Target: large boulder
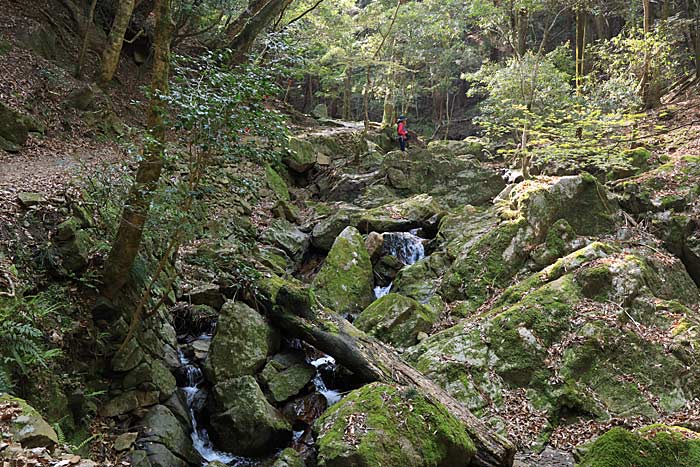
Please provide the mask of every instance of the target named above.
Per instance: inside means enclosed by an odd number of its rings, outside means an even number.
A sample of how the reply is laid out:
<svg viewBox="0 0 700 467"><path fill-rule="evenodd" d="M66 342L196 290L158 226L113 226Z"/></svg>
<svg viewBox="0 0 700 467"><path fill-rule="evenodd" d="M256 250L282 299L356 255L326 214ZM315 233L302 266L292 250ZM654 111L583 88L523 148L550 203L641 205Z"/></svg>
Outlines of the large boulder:
<svg viewBox="0 0 700 467"><path fill-rule="evenodd" d="M288 142L287 151L282 161L292 170L298 173L304 173L313 167L316 162L316 150L311 142L295 137L290 137Z"/></svg>
<svg viewBox="0 0 700 467"><path fill-rule="evenodd" d="M139 441L139 444L146 447L146 451L156 453L156 450L151 448L154 443L160 444L176 457L192 465L197 465L202 462L201 456L194 450L191 437L188 432L189 427L183 425L179 419L164 405L157 405L150 409L142 421L143 433ZM158 454L161 454L161 450L157 450Z"/></svg>
<svg viewBox="0 0 700 467"><path fill-rule="evenodd" d="M402 232L418 228L431 228L437 225L444 210L441 204L432 196L422 194L388 203L372 209L364 209L344 203L338 203L332 206L333 210L330 214L315 224L312 234L312 242L314 246L323 250L329 250L338 235L348 226L352 226L364 233Z"/></svg>
<svg viewBox="0 0 700 467"><path fill-rule="evenodd" d="M700 192L697 181L700 177L700 156L680 156L651 171L619 183L614 187L619 194L621 206L627 211L637 215L650 226L652 232L664 241L666 247L676 255L681 258L696 283L700 285Z"/></svg>
<svg viewBox="0 0 700 467"><path fill-rule="evenodd" d="M265 382L273 400L277 402L283 402L300 393L314 377L316 373L315 368L304 360L303 355L299 355L292 353L282 353L271 358L261 372L261 379Z"/></svg>
<svg viewBox="0 0 700 467"><path fill-rule="evenodd" d="M623 245L593 243L509 288L481 313L427 339L405 353L407 360L479 415L509 413L515 390L524 389L522 407L527 407L545 421L540 437L557 424L561 416L607 420L613 417L643 416L654 419L679 411L700 393L700 379L683 368L698 357L696 327L700 320L692 310L700 301L697 288L678 259L663 253L655 247L648 249L625 249Z"/></svg>
<svg viewBox="0 0 700 467"><path fill-rule="evenodd" d="M347 227L338 237L334 243L321 269L314 280L313 287L320 302L340 314L353 314L362 310L371 303L373 296L373 281L372 265L362 237L355 227Z"/></svg>
<svg viewBox="0 0 700 467"><path fill-rule="evenodd" d="M291 259L297 263L301 262L310 245L310 236L300 230L286 219L275 219L266 230L262 233L262 240L270 245L277 247L283 250Z"/></svg>
<svg viewBox="0 0 700 467"><path fill-rule="evenodd" d="M347 226L357 226L365 210L355 206L343 203L337 203L330 206L331 212L324 218L319 220L315 225L312 232L312 243L315 247L329 252L336 239Z"/></svg>
<svg viewBox="0 0 700 467"><path fill-rule="evenodd" d="M395 293L391 293L380 298L364 310L357 318L354 323L356 327L396 347L403 348L417 344L419 333L428 333L437 317L432 310L412 299Z"/></svg>
<svg viewBox="0 0 700 467"><path fill-rule="evenodd" d="M546 242L549 229L558 222L566 221L569 227L578 235L589 236L611 233L617 228L620 209L594 177L585 174L577 176L531 180L522 183L512 190L508 198L499 205L501 222L477 236L462 240L451 240L461 247L440 288L440 294L450 301L466 300L474 310L491 295L494 288L506 288L514 277L530 261L535 262L531 255L538 245ZM479 230L470 227L464 230L467 234ZM481 224L483 219L474 216L475 221ZM542 261L543 255L539 254L535 259ZM549 261L557 259L550 254Z"/></svg>
<svg viewBox="0 0 700 467"><path fill-rule="evenodd" d="M58 442L58 437L55 431L38 412L38 411L21 399L5 394L0 394L0 405L3 409L3 414L10 414L10 433L14 441L20 443L24 449L39 448L53 448Z"/></svg>
<svg viewBox="0 0 700 467"><path fill-rule="evenodd" d="M443 208L432 196L422 194L368 210L361 215L357 227L364 232L400 232L432 225L439 221L438 215L442 213Z"/></svg>
<svg viewBox="0 0 700 467"><path fill-rule="evenodd" d="M498 172L492 168L484 165L472 156L457 155L440 152L435 153L428 150L412 150L406 158L399 152L391 152L385 157L382 169L386 175L390 186L405 194L413 194L426 193L439 198L451 207L467 204L478 205L489 203L502 191L506 184Z"/></svg>
<svg viewBox="0 0 700 467"><path fill-rule="evenodd" d="M31 117L15 110L11 108L2 102L0 102L0 149L10 152L17 152L25 145L30 131L43 131L42 126Z"/></svg>
<svg viewBox="0 0 700 467"><path fill-rule="evenodd" d="M287 420L272 406L268 402L256 381L251 375L219 382L213 389L212 399L211 434L213 439L222 449L235 454L246 456L259 456L285 444L292 437L291 426Z"/></svg>
<svg viewBox="0 0 700 467"><path fill-rule="evenodd" d="M583 453L578 467L691 467L700 465L700 433L681 427L658 424L649 426L633 431L629 431L621 427L613 428L590 444L579 448Z"/></svg>
<svg viewBox="0 0 700 467"><path fill-rule="evenodd" d="M259 313L241 302L228 301L222 308L217 325L217 330L211 344L205 367L206 378L215 384L232 378L254 374L263 368L269 355L273 354L279 346L279 336L267 323Z"/></svg>
<svg viewBox="0 0 700 467"><path fill-rule="evenodd" d="M433 404L422 395L410 389L402 390L393 386L375 383L353 391L323 414L314 427L317 432L318 467L372 466L433 467L468 467L475 452L474 446L462 422L452 416L445 407Z"/></svg>

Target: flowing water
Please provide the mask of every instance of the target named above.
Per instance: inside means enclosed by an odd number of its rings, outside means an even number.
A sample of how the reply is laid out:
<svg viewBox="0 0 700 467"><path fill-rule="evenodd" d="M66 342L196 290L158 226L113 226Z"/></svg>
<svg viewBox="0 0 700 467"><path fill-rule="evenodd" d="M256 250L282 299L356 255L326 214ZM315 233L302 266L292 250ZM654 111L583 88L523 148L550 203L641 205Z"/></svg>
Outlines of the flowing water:
<svg viewBox="0 0 700 467"><path fill-rule="evenodd" d="M187 359L183 353L179 350L179 358L186 371L186 385L180 388L185 394L193 429L191 436L194 448L202 457L206 462L202 465L206 465L210 462L217 461L227 464L234 464L246 459L234 455L216 450L213 445L205 428L199 426L197 419L198 412L197 401L201 398L206 398L205 390L202 387L204 380L202 372L200 368Z"/></svg>
<svg viewBox="0 0 700 467"><path fill-rule="evenodd" d="M423 239L416 235L417 229L409 232L387 233L384 234L384 253L388 255L394 256L403 264L407 266L412 265L419 261L425 257L425 251L423 243ZM390 283L387 287L376 286L374 290L375 297L378 299L390 293L393 284Z"/></svg>
<svg viewBox="0 0 700 467"><path fill-rule="evenodd" d="M180 388L186 396L186 401L192 424L193 430L191 436L194 448L204 460L204 467L211 462L218 461L228 465L242 467L249 464L252 460L217 450L210 439L206 428L198 424L198 415L202 408L202 402L206 401L207 395L204 386L204 378L201 368L186 357L182 351L178 350L179 359L185 370L185 383ZM317 369L313 382L317 392L325 397L329 407L337 402L343 397L339 392L328 388L321 375L321 369L335 370L336 365L335 361L330 355L308 362ZM305 431L294 432L294 440L298 441ZM198 339L211 339L211 335L203 335Z"/></svg>
<svg viewBox="0 0 700 467"><path fill-rule="evenodd" d="M330 356L326 356L310 362L317 370L316 375L313 380L316 390L326 398L329 407L342 399L342 395L338 391L329 389L327 387L321 376L319 369L324 366L329 366L335 369L335 360Z"/></svg>

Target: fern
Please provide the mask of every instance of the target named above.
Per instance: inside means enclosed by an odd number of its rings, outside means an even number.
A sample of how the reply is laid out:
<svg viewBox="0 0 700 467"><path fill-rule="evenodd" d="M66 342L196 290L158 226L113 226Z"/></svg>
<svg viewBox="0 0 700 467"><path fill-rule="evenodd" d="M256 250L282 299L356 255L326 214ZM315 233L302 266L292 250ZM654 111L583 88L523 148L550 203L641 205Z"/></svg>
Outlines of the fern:
<svg viewBox="0 0 700 467"><path fill-rule="evenodd" d="M60 421L53 424L52 425L53 428L57 435L57 437L59 444L65 444L66 442L66 437L64 432L61 426Z"/></svg>

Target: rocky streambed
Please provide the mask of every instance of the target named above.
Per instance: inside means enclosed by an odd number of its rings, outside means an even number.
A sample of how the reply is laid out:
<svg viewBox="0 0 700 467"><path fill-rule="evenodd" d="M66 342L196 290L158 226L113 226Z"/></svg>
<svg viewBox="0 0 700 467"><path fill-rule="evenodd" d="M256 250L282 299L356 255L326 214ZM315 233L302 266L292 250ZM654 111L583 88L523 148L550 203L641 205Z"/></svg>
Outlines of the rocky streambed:
<svg viewBox="0 0 700 467"><path fill-rule="evenodd" d="M223 231L249 232L245 249L223 239L205 243L183 257L180 266L198 286L179 293L184 304L163 321L173 326L147 326L129 355L148 349L150 364L167 366L177 377L178 390L163 377L147 383L162 390L156 402L136 398L142 432L134 452L134 465L209 465L327 466L364 465L373 466L510 465L513 457L494 464L484 463L484 434L467 423L454 404L470 410L487 429L512 441L519 466L573 465L575 453L581 466L596 467L600 448L586 444L616 425L632 430L605 441L669 438L686 449L692 436L666 426L682 424L693 434L700 424L694 417L700 385L691 368L696 356L699 296L697 284L698 192L679 188L672 203L666 203L654 191L673 180L679 187L700 173L700 163L688 158L623 171L627 178L618 182L603 169L567 167L568 172L521 181L500 177L506 167L482 141L437 142L404 155L390 151L387 137L344 131L292 138L286 160L261 172L260 212L222 196L216 218ZM410 364L426 381L413 384L382 370ZM115 366L131 376L134 359L120 354ZM114 393L117 400L147 387L141 382ZM366 349L379 349L386 361L372 360ZM159 359L147 330L158 336ZM435 401L432 383L447 405ZM176 420L178 428L166 429L165 420ZM663 428L637 432L656 422Z"/></svg>

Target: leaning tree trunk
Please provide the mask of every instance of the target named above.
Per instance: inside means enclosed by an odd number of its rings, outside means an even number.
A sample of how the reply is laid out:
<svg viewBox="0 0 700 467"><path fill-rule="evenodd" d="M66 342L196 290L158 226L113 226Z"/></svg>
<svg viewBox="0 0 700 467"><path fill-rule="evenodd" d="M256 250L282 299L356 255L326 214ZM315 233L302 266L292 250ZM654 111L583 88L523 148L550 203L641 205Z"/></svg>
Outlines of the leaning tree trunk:
<svg viewBox="0 0 700 467"><path fill-rule="evenodd" d="M99 85L103 86L109 83L112 79L117 69L124 39L132 14L136 0L120 0L119 4L107 41L107 43L103 52L101 66L97 77L97 81Z"/></svg>
<svg viewBox="0 0 700 467"><path fill-rule="evenodd" d="M150 133L144 152L144 156L139 164L136 176L123 209L120 225L105 265L102 294L111 299L120 291L127 282L140 246L153 192L157 186L163 166L163 150L165 138L165 127L162 116L164 112L162 94L167 92L170 61L170 42L172 31L170 0L157 0L155 8L156 24L154 39L154 58L151 87L152 95L148 115L148 126Z"/></svg>
<svg viewBox="0 0 700 467"><path fill-rule="evenodd" d="M444 405L451 414L461 420L477 448L476 454L470 465L481 467L511 467L516 449L508 440L492 431L462 404L422 374L403 361L393 349L359 330L347 321L330 310L321 308L306 289L286 285L278 291L273 302L269 296L255 297L245 297L252 306L261 305L273 324L291 336L301 339L333 357L364 382L378 381L414 387L434 403Z"/></svg>
<svg viewBox="0 0 700 467"><path fill-rule="evenodd" d="M232 62L237 64L243 62L250 52L256 38L266 27L279 18L294 0L254 0L248 10L236 19L229 29L229 36L230 40L228 46L233 52Z"/></svg>

